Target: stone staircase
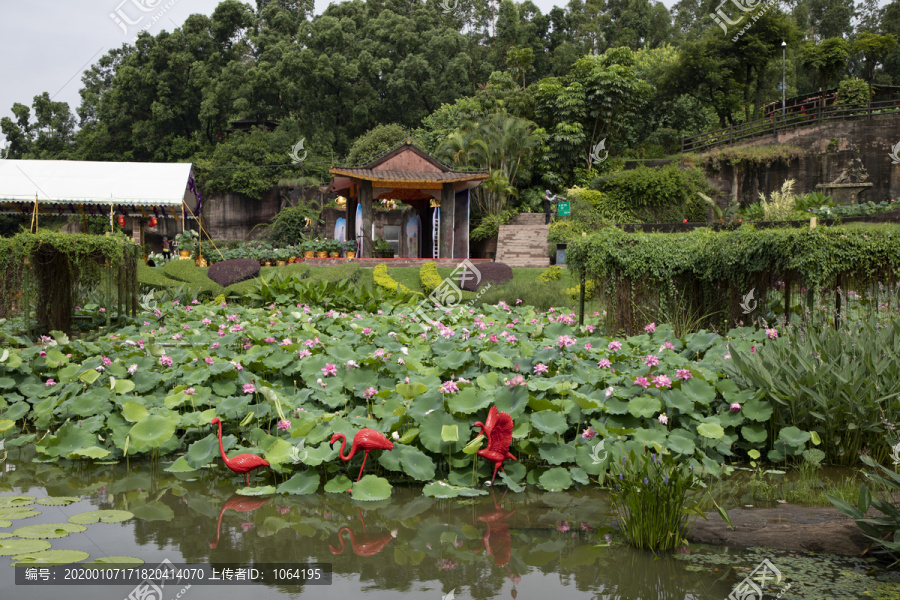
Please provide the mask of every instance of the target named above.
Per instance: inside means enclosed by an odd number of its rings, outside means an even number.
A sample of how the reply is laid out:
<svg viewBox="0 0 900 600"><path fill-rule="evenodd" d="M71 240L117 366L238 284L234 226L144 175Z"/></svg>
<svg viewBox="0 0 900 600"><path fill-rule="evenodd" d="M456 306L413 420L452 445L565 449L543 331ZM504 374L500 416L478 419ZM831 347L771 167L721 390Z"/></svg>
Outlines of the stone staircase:
<svg viewBox="0 0 900 600"><path fill-rule="evenodd" d="M507 225L503 225L499 229L496 260L512 267L534 267L545 268L549 266L549 257L547 251L547 240L549 232L549 226L545 225L545 215L541 213L520 213Z"/></svg>

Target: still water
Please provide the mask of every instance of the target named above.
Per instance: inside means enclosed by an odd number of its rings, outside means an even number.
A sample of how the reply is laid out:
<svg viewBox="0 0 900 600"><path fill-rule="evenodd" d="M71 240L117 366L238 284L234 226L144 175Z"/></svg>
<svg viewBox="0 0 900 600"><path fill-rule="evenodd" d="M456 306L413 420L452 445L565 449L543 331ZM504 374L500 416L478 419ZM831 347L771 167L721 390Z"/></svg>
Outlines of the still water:
<svg viewBox="0 0 900 600"><path fill-rule="evenodd" d="M357 503L344 494L250 497L234 494L244 483L220 467L176 476L148 463L100 466L80 463L50 464L11 460L0 466L0 502L12 496L35 496L32 507L41 514L13 519L10 527L0 527L0 539L27 524L66 523L71 516L94 509L129 510L135 517L122 522L89 524L84 532L47 540L55 550L80 550L91 554L89 561L104 557L135 556L152 568L167 559L174 563L240 563L264 568L276 564L331 563L334 581L329 587L284 583L212 585L166 585L161 599L146 595L144 600L254 598L281 598L394 600L408 598L436 600L505 598L522 599L726 599L745 573L749 558L739 549L691 547L691 553L716 557L703 568L674 556L657 557L630 549L610 527L609 506L604 493L590 490L562 493L527 492L503 495L502 489L476 498L437 500L423 496L419 488L395 488L391 500ZM0 556L0 599L126 599L136 585L15 586L11 556ZM77 495L81 499L65 506L44 506L40 498ZM270 472L250 485L273 483Z"/></svg>

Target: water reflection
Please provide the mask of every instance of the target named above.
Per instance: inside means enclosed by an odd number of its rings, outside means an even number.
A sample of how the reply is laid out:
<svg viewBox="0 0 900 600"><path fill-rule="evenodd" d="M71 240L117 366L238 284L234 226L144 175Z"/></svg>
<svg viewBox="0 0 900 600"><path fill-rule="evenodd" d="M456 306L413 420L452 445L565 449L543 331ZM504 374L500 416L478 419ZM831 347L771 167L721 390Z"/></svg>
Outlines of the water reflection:
<svg viewBox="0 0 900 600"><path fill-rule="evenodd" d="M39 495L80 495L86 499L75 512L97 508L130 510L136 517L122 524L91 526L89 542L75 534L53 545L89 551L94 559L106 555L134 555L154 565L164 558L187 563L333 563L335 582L328 595L373 599L438 598L455 588L457 598L579 598L679 600L727 597L737 576L700 572L688 570L677 560L634 551L621 544L607 545L609 503L603 494L592 490L547 494L533 489L517 494L493 491L488 496L440 501L422 496L420 488L396 488L390 501L358 502L344 494L316 494L301 496L244 497L234 494L235 480L222 468L173 475L147 464L106 466L72 463L62 465L19 462L15 471L0 476L0 494L39 490ZM272 585L255 595L264 598L293 594L321 597L322 589ZM59 520L60 515L46 514L1 530L9 532L22 525ZM192 587L191 598L216 598L214 588ZM9 562L0 557L0 577L10 576ZM74 598L95 598L87 592L76 586Z"/></svg>

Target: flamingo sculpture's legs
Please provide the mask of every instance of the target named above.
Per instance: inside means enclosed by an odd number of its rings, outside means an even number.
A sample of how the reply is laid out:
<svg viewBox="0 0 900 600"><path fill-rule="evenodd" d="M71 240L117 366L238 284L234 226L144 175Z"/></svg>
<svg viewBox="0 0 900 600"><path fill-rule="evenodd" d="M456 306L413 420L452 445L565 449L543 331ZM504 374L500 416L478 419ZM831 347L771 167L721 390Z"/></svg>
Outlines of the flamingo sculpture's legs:
<svg viewBox="0 0 900 600"><path fill-rule="evenodd" d="M245 487L249 487L249 472L245 472Z"/></svg>
<svg viewBox="0 0 900 600"><path fill-rule="evenodd" d="M365 463L369 453L369 450L366 450L363 462L358 477L357 482L359 482L361 478L362 473L364 469Z"/></svg>

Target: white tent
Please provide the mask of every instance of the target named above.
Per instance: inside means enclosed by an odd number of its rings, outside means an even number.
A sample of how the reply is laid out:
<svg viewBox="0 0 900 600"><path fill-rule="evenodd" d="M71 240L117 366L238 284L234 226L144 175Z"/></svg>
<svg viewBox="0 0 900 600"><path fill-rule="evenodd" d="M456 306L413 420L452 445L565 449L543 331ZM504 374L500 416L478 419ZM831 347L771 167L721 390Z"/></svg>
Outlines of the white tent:
<svg viewBox="0 0 900 600"><path fill-rule="evenodd" d="M159 216L181 216L183 202L189 210L188 217L196 208L197 200L190 186L193 176L191 163L145 163L0 159L0 212L31 212L36 200L40 211L63 214L94 213L96 206L101 214L108 214L110 205L116 213L131 216L146 216L149 209Z"/></svg>

